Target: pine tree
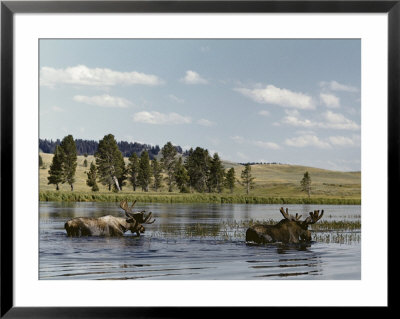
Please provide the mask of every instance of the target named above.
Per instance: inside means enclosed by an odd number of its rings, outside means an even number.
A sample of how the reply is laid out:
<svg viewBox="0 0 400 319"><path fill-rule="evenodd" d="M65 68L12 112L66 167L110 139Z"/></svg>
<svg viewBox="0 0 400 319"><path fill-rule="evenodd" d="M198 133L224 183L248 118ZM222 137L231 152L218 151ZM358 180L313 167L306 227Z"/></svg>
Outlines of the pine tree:
<svg viewBox="0 0 400 319"><path fill-rule="evenodd" d="M88 166L88 163L86 158L83 163L83 166L86 167Z"/></svg>
<svg viewBox="0 0 400 319"><path fill-rule="evenodd" d="M254 182L253 182L255 178L251 176L251 165L249 164L245 164L245 167L241 174L242 184L243 185L245 186L246 190L246 194L249 194L250 190L250 189L254 188Z"/></svg>
<svg viewBox="0 0 400 319"><path fill-rule="evenodd" d="M77 164L77 154L76 145L72 135L67 135L61 142L60 147L62 148L64 155L63 159L64 181L70 185L72 192L73 190L73 185L75 181L75 176Z"/></svg>
<svg viewBox="0 0 400 319"><path fill-rule="evenodd" d="M162 157L161 161L166 174L167 175L166 180L169 192L172 192L173 188L174 180L174 169L175 167L177 150L176 149L172 144L171 142L167 142L161 150L162 156Z"/></svg>
<svg viewBox="0 0 400 319"><path fill-rule="evenodd" d="M43 160L40 154L39 157L39 166L40 168L43 167Z"/></svg>
<svg viewBox="0 0 400 319"><path fill-rule="evenodd" d="M155 191L158 191L162 184L162 167L155 157L151 162L151 167L153 178L154 178L153 187Z"/></svg>
<svg viewBox="0 0 400 319"><path fill-rule="evenodd" d="M143 151L140 158L139 163L138 179L138 183L141 187L143 191L147 192L151 181L151 174L150 159L147 151Z"/></svg>
<svg viewBox="0 0 400 319"><path fill-rule="evenodd" d="M92 162L90 166L89 172L86 173L88 178L87 178L86 183L90 188L91 186L92 191L98 191L99 189L96 179L97 179L97 170L96 165Z"/></svg>
<svg viewBox="0 0 400 319"><path fill-rule="evenodd" d="M235 171L233 167L227 171L227 173L225 179L225 184L226 186L230 191L232 194L235 186Z"/></svg>
<svg viewBox="0 0 400 319"><path fill-rule="evenodd" d="M126 180L128 179L127 173L128 175L128 170L125 164L125 162L123 158L123 156L121 156L121 158L119 160L119 166L121 169L121 174L118 178L118 184L120 188L121 191L126 184ZM116 191L117 191L116 186L115 184L114 186Z"/></svg>
<svg viewBox="0 0 400 319"><path fill-rule="evenodd" d="M133 187L133 190L136 191L136 186L138 186L137 177L138 176L139 164L138 156L133 152L129 159L128 169L129 179Z"/></svg>
<svg viewBox="0 0 400 319"><path fill-rule="evenodd" d="M52 184L56 185L56 189L58 192L59 188L59 184L63 183L64 179L63 163L63 159L64 155L61 146L57 145L55 149L54 154L50 168L48 172L49 173L48 180L48 184Z"/></svg>
<svg viewBox="0 0 400 319"><path fill-rule="evenodd" d="M188 173L185 167L182 162L182 158L180 156L174 168L175 174L175 181L181 193L185 193L189 192L188 185L188 184L190 180Z"/></svg>
<svg viewBox="0 0 400 319"><path fill-rule="evenodd" d="M311 178L307 170L304 174L303 178L300 183L302 191L306 192L307 193L309 198L310 198L311 192Z"/></svg>
<svg viewBox="0 0 400 319"><path fill-rule="evenodd" d="M102 184L107 185L110 191L113 184L115 187L116 191L120 191L118 179L122 177L124 173L124 167L122 166L123 160L122 154L118 148L117 142L112 134L108 134L101 140L99 142L98 148L95 154L96 162L97 167L99 176L98 177Z"/></svg>
<svg viewBox="0 0 400 319"><path fill-rule="evenodd" d="M224 168L218 154L216 152L213 156L212 160L210 161L210 165L209 184L210 192L215 192L215 191L219 193L222 192L224 184L224 180L225 172Z"/></svg>
<svg viewBox="0 0 400 319"><path fill-rule="evenodd" d="M187 159L185 164L190 180L190 187L193 187L196 191L201 192L205 192L209 188L210 164L211 158L209 155L208 150L204 149L200 147L196 147L195 151L192 148L189 150Z"/></svg>

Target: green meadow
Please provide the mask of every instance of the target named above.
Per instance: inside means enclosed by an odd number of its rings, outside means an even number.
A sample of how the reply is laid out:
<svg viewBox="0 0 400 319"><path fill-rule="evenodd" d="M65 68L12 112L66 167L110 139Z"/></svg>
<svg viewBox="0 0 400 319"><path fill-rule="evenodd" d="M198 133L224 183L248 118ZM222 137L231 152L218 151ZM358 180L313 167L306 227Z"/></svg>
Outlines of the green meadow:
<svg viewBox="0 0 400 319"><path fill-rule="evenodd" d="M117 202L124 198L131 200L135 199L141 202L184 203L198 202L211 203L245 203L280 204L312 204L361 204L361 172L342 172L295 165L269 164L259 164L251 166L255 184L253 188L247 196L244 187L237 183L233 192L225 190L221 193L192 193L184 194L175 189L173 193L168 192L165 185L157 192L153 191L143 192L138 187L135 192L128 181L120 193L109 192L107 187L98 183L100 190L93 193L86 184L87 177L86 173L89 169L90 163L95 160L93 156L78 156L78 163L75 178L74 191L72 192L67 184L60 185L60 190L56 191L54 185L48 185L48 172L53 155L45 153L40 153L44 163L44 168L39 168L39 200L44 201L98 201ZM310 198L300 189L300 182L306 170L310 174L312 182L312 189ZM240 180L240 175L244 166L234 163L224 162L226 168L235 167L236 179ZM83 166L86 158L88 166ZM129 163L126 157L124 162Z"/></svg>

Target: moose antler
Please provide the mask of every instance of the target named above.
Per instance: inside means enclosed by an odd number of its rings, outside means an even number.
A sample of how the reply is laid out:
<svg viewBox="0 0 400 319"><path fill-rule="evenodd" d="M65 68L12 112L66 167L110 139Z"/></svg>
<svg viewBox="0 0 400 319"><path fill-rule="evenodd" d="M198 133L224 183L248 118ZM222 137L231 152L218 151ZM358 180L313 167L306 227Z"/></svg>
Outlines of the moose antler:
<svg viewBox="0 0 400 319"><path fill-rule="evenodd" d="M130 209L127 200L124 200L120 202L120 208L121 208L125 211L125 215L129 218L134 218L134 214L132 212L132 208L136 202L136 199L133 203Z"/></svg>
<svg viewBox="0 0 400 319"><path fill-rule="evenodd" d="M314 210L314 212L310 212L309 214L310 216L306 218L303 222L305 224L312 224L316 223L319 219L321 219L324 213L324 210L321 211L321 213L320 215L319 213L320 211L318 210Z"/></svg>
<svg viewBox="0 0 400 319"><path fill-rule="evenodd" d="M144 210L140 212L132 213L132 208L136 202L136 200L133 202L130 208L129 207L127 200L123 200L125 201L121 201L120 206L125 212L125 213L128 218L128 220L134 219L136 222L144 224L151 224L155 222L155 218L151 222L150 219L152 216L152 212L150 212L146 217L145 214L145 210Z"/></svg>
<svg viewBox="0 0 400 319"><path fill-rule="evenodd" d="M299 219L300 219L302 215L298 215L298 214L297 212L295 216L289 214L288 212L288 208L286 208L286 212L285 212L283 207L281 207L280 210L281 214L283 215L285 219L287 219L291 221L299 221Z"/></svg>
<svg viewBox="0 0 400 319"><path fill-rule="evenodd" d="M155 220L154 218L151 222L150 219L152 216L152 212L149 212L149 213L144 219L143 223L147 224L151 224L155 222Z"/></svg>

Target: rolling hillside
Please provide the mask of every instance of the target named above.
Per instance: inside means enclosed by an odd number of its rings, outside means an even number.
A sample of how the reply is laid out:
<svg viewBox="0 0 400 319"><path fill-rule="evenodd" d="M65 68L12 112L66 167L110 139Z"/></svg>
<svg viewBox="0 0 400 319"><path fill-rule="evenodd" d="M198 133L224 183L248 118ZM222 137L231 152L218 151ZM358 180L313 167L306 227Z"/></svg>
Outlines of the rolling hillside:
<svg viewBox="0 0 400 319"><path fill-rule="evenodd" d="M361 172L341 172L309 167L294 165L272 164L257 164L252 166L252 174L255 178L255 188L251 190L250 195L255 196L272 197L303 198L307 196L300 188L300 182L305 171L309 172L312 182L312 198L324 198L361 199ZM94 156L90 155L86 158L88 162L88 167L84 167L85 156L78 156L78 164L76 174L76 182L73 189L77 192L91 193L90 189L86 184L86 176L85 172L88 171L90 164L94 160ZM40 153L46 169L39 169L39 177L40 191L54 191L56 186L47 184L48 171L53 155L45 153ZM243 169L243 165L228 162L224 162L226 168L235 167L236 177L240 181L240 174ZM132 188L129 183L123 187L123 194L145 194L139 191L133 192ZM233 195L245 195L245 189L237 182ZM70 192L70 187L65 184L60 187L60 191ZM105 186L99 184L100 189L100 193L110 193ZM156 194L168 194L166 187ZM229 194L229 190L225 190L223 194ZM124 162L129 163L126 157Z"/></svg>

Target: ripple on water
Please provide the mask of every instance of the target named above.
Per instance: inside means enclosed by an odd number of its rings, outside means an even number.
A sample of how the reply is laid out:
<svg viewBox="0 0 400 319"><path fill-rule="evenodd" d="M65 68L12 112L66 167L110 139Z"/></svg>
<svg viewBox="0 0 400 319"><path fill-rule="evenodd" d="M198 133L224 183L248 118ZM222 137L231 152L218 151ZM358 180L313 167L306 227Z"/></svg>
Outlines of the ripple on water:
<svg viewBox="0 0 400 319"><path fill-rule="evenodd" d="M209 213L210 205L196 205L197 216L193 217L191 205L147 205L156 216L158 212L163 211L164 216L158 216L157 222L165 226L155 227L149 226L144 235L139 238L130 234L121 238L105 238L99 237L71 238L67 237L63 228L64 222L71 217L79 215L93 216L102 215L109 209L113 209L118 215L118 208L105 203L78 203L71 207L46 203L44 213L44 220L40 222L39 279L69 280L74 279L115 280L154 279L158 280L245 279L361 279L361 248L360 241L353 241L356 232L343 232L343 236L349 237L349 242L335 243L317 236L315 242L308 246L252 245L244 243L243 229L240 224L233 230L220 230L215 226L223 220L244 220L241 211L245 207L246 218L258 219L266 214L263 208L269 205L213 205L212 214ZM360 212L360 206L339 208L332 213L330 218L345 216L346 212L354 219ZM187 236L183 233L172 233L176 229L183 231L195 229L197 233ZM320 231L319 235L332 238L332 233ZM207 223L216 223L208 228ZM101 208L96 210L96 204Z"/></svg>

